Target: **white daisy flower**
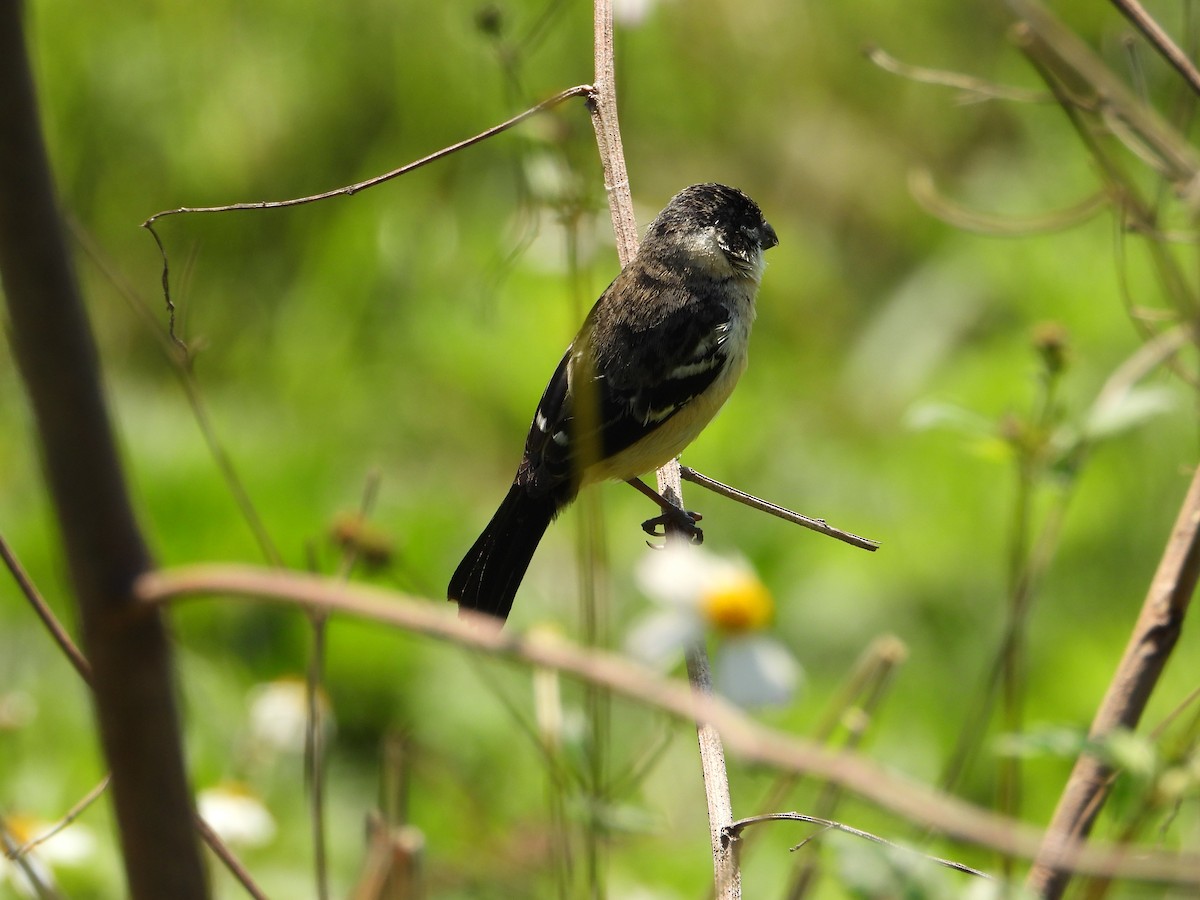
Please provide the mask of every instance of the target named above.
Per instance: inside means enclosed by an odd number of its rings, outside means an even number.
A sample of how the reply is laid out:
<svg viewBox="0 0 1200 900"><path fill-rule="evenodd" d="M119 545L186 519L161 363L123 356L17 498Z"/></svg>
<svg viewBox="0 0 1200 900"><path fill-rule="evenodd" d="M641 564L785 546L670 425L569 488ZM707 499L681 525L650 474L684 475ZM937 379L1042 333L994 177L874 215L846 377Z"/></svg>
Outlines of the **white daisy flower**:
<svg viewBox="0 0 1200 900"><path fill-rule="evenodd" d="M229 844L245 847L258 847L267 844L274 838L276 831L275 821L261 800L245 785L231 782L201 791L196 798L199 814L218 835Z"/></svg>
<svg viewBox="0 0 1200 900"><path fill-rule="evenodd" d="M802 681L802 668L784 644L764 633L774 619L774 598L748 563L741 559L721 557L691 545L674 542L645 558L635 574L640 587L659 606L634 625L626 641L626 650L633 656L656 667L669 668L678 663L686 648L713 634L719 641L714 663L716 691L742 706L780 705L789 701Z"/></svg>

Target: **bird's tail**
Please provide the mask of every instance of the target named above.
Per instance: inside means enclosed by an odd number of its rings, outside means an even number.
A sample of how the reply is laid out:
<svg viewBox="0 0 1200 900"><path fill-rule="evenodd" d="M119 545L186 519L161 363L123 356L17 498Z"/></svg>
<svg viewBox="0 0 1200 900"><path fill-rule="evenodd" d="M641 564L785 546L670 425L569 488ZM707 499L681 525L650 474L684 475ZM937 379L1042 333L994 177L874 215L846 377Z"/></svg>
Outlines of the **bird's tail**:
<svg viewBox="0 0 1200 900"><path fill-rule="evenodd" d="M502 621L508 617L517 590L544 533L558 511L559 504L553 496L535 497L530 495L527 488L514 483L488 525L460 563L449 583L448 598L458 603L461 609L468 609L496 616Z"/></svg>

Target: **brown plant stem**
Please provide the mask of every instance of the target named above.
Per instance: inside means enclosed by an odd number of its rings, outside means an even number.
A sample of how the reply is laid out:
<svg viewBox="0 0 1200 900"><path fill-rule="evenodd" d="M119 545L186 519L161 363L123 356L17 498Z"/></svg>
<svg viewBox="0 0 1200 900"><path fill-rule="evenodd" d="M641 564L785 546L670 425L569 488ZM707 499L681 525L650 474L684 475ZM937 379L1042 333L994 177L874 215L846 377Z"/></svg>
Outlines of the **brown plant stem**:
<svg viewBox="0 0 1200 900"><path fill-rule="evenodd" d="M182 207L159 211L145 220L141 226L153 232L153 225L161 218L179 214L206 213L286 208L320 201L340 196L350 196L389 181L495 136L538 114L561 104L572 97L590 97L595 89L590 85L578 85L564 90L510 118L475 135L450 145L390 171L359 182L307 196L274 201L249 201L210 207Z"/></svg>
<svg viewBox="0 0 1200 900"><path fill-rule="evenodd" d="M1143 35L1160 54L1184 79L1192 90L1200 96L1200 73L1186 52L1173 41L1167 33L1137 0L1112 0L1113 4Z"/></svg>
<svg viewBox="0 0 1200 900"><path fill-rule="evenodd" d="M141 602L157 605L195 596L237 596L284 603L309 611L316 608L387 625L536 666L557 670L581 681L599 684L635 702L660 709L684 720L707 722L719 730L729 748L743 760L825 779L918 825L929 827L947 836L1026 859L1039 852L1043 835L1039 830L889 773L854 752L837 753L761 725L723 699L698 694L686 685L611 653L585 648L560 637L543 634L525 636L498 629L494 619L484 616L462 617L440 603L360 585L346 585L332 579L244 566L205 565L147 573L135 586ZM1054 865L1082 872L1200 886L1200 856L1139 848L1135 857L1126 849L1066 840L1050 848L1048 858Z"/></svg>
<svg viewBox="0 0 1200 900"><path fill-rule="evenodd" d="M602 165L620 264L625 267L637 255L638 233L632 205L631 190L623 152L617 113L612 5L611 0L594 0L594 88L588 100ZM697 735L708 808L717 900L740 900L741 890L736 851L732 843L723 839L723 830L732 823L732 807L721 735L711 724L697 721ZM687 671L694 691L705 696L712 695L712 681L706 646L699 643L686 651ZM659 495L683 509L679 460L671 460L656 472ZM667 524L668 539L686 539L676 526Z"/></svg>
<svg viewBox="0 0 1200 900"><path fill-rule="evenodd" d="M765 512L776 517L859 548L874 552L880 548L879 542L848 532L830 525L823 519L812 518L767 501L711 478L689 467L680 465L679 470L682 479L696 484L722 496L740 503L758 511Z"/></svg>
<svg viewBox="0 0 1200 900"><path fill-rule="evenodd" d="M92 688L93 680L91 666L26 573L15 553L0 535L0 554L22 592L56 642L88 686ZM202 839L249 895L257 900L266 900L266 896L258 886L240 861L223 841L201 818L197 812L193 812L194 824ZM90 804L92 800L91 793L63 818L64 824L73 819L75 811ZM101 783L106 791L111 776L107 773ZM27 845L18 851L25 852ZM49 835L44 835L38 840L43 840Z"/></svg>
<svg viewBox="0 0 1200 900"><path fill-rule="evenodd" d="M160 612L147 610L133 601L132 584L151 564L131 507L100 382L98 357L70 259L42 137L24 39L21 2L0 0L0 179L0 267L16 358L30 401L40 441L44 469L63 539L94 682L93 694L101 741L112 775L112 796L121 838L126 881L132 898L204 898L208 894L206 876L191 822L192 805L184 765L172 679L172 660Z"/></svg>
<svg viewBox="0 0 1200 900"><path fill-rule="evenodd" d="M697 737L703 778L706 790L712 854L714 865L715 895L718 900L737 900L741 895L741 877L738 842L727 839L726 834L734 820L722 736L715 724L697 719L696 723ZM688 678L693 690L702 696L710 698L714 696L710 663L706 647L702 641L686 649L685 656Z"/></svg>
<svg viewBox="0 0 1200 900"><path fill-rule="evenodd" d="M738 820L726 829L726 835L729 840L735 842L739 841L745 829L750 826L771 822L782 822L791 821L817 825L826 830L834 830L894 849L909 853L935 864L976 877L987 879L992 878L987 873L959 862L930 855L888 840L869 832L820 816L815 816L793 812L756 815ZM811 837L791 849L796 850L806 845Z"/></svg>
<svg viewBox="0 0 1200 900"><path fill-rule="evenodd" d="M69 634L59 621L37 588L4 538L0 534L0 556L28 602L82 679L90 686L93 682L91 666Z"/></svg>
<svg viewBox="0 0 1200 900"><path fill-rule="evenodd" d="M1197 468L1123 656L1089 730L1089 742L1099 743L1118 729L1135 729L1176 643L1200 573L1200 472ZM1027 879L1028 889L1041 898L1060 898L1072 874L1069 869L1051 862L1061 843L1086 840L1111 786L1112 767L1090 752L1079 756L1050 824L1044 845Z"/></svg>

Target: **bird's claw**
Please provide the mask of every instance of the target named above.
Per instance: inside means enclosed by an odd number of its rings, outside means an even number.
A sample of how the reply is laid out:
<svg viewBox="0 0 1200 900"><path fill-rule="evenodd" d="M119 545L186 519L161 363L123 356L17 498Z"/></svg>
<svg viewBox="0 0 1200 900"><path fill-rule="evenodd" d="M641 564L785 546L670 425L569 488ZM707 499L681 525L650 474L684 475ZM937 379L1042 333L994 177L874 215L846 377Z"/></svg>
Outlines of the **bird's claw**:
<svg viewBox="0 0 1200 900"><path fill-rule="evenodd" d="M642 523L642 529L648 534L655 537L662 537L666 535L669 526L675 528L686 536L691 543L698 545L703 543L703 530L695 524L703 518L702 514L674 507L663 510L663 514Z"/></svg>

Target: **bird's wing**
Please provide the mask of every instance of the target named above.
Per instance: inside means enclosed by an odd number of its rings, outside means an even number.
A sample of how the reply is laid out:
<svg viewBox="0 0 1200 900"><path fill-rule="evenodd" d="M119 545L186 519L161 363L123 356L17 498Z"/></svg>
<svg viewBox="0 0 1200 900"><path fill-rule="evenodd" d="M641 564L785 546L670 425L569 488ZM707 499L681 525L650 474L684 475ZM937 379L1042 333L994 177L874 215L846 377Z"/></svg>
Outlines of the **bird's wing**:
<svg viewBox="0 0 1200 900"><path fill-rule="evenodd" d="M666 312L650 323L622 319L609 323L611 333L605 346L592 348L591 334L595 324L592 316L563 356L540 401L527 440L519 477L537 493L561 491L575 493L583 467L621 452L658 428L712 384L728 363L724 342L731 316L728 310L718 304L698 304L680 288L674 297L661 299L656 309Z"/></svg>

